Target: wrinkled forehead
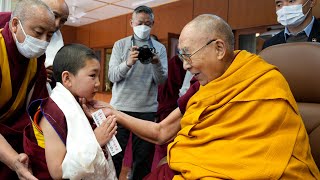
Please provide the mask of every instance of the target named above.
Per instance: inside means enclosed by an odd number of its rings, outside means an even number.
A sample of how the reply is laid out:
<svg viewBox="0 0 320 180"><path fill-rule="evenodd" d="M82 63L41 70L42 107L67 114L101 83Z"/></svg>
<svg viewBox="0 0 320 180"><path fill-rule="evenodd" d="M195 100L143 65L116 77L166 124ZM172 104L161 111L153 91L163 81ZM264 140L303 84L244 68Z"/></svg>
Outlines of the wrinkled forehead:
<svg viewBox="0 0 320 180"><path fill-rule="evenodd" d="M40 27L48 31L54 31L55 29L55 19L53 13L44 8L34 8L33 11L33 13L29 13L23 23L27 27L33 28L34 27Z"/></svg>
<svg viewBox="0 0 320 180"><path fill-rule="evenodd" d="M145 22L147 21L152 22L151 14L150 16L149 14L142 12L138 13L133 13L132 18L133 20Z"/></svg>
<svg viewBox="0 0 320 180"><path fill-rule="evenodd" d="M195 26L186 26L182 31L179 38L178 49L183 52L186 53L190 53L199 43L204 42L208 39L207 34L202 32L200 28L198 28Z"/></svg>

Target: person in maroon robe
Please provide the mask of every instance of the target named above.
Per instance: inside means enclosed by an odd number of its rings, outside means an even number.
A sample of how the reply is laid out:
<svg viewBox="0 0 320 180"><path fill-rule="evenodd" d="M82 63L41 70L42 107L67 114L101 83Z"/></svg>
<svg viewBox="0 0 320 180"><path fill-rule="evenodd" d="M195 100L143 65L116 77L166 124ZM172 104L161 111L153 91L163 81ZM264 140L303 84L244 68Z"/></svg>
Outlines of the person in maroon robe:
<svg viewBox="0 0 320 180"><path fill-rule="evenodd" d="M1 31L0 58L8 63L8 68L0 67L0 92L5 89L11 88L11 94L1 94L0 100L6 99L3 97L10 97L0 103L0 162L0 175L1 179L18 179L18 177L22 179L35 179L28 170L28 158L23 152L22 142L23 130L27 125L30 122L25 110L28 101L48 96L45 85L46 81L46 71L44 65L44 56L41 56L45 50L55 29L54 15L47 5L39 0L24 0L17 3L11 19L4 27ZM28 65L36 57L36 68L33 66L29 68L35 70L34 75L28 82L26 87L21 87L27 75L25 74L29 72ZM4 83L9 76L11 87L7 87ZM16 109L13 105L20 98L19 104ZM32 47L36 44L39 47ZM23 98L17 95L20 93ZM4 51L7 55L5 59ZM31 42L40 42L35 44ZM39 30L36 33L35 29Z"/></svg>
<svg viewBox="0 0 320 180"><path fill-rule="evenodd" d="M162 84L158 86L158 103L159 103L157 112L158 122L160 122L168 116L174 109L178 107L177 101L179 97L179 92L182 86L186 72L187 71L183 69L183 64L182 62L177 55L173 57L168 61L168 77L166 81ZM155 145L155 150L153 158L152 166L151 170L154 170L157 166L161 159L166 156L168 143L166 143L162 145Z"/></svg>
<svg viewBox="0 0 320 180"><path fill-rule="evenodd" d="M11 16L11 12L0 12L0 29L4 27L6 24L6 23L10 21Z"/></svg>

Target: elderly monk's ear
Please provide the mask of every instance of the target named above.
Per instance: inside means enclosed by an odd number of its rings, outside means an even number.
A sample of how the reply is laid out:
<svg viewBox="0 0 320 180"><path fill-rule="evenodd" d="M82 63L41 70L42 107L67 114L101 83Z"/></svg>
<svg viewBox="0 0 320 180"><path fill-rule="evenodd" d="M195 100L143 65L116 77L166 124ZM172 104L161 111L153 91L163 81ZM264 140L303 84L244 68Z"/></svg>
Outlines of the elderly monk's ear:
<svg viewBox="0 0 320 180"><path fill-rule="evenodd" d="M68 71L63 71L65 72L62 72L61 78L62 82L61 83L66 87L71 87L72 85L71 78L72 74Z"/></svg>
<svg viewBox="0 0 320 180"><path fill-rule="evenodd" d="M215 45L216 43L216 48L217 58L218 60L222 60L224 58L226 51L226 46L225 42L219 39L217 41L216 39Z"/></svg>
<svg viewBox="0 0 320 180"><path fill-rule="evenodd" d="M19 21L17 17L13 17L10 23L11 23L12 31L14 33L18 32L17 31L19 22L17 21Z"/></svg>

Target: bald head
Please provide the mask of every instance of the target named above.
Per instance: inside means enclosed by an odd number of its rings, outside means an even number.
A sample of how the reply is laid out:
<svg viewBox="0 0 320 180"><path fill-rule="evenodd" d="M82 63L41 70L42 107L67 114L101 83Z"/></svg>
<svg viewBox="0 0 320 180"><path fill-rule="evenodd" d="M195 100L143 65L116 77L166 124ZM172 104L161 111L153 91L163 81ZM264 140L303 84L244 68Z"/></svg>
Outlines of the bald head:
<svg viewBox="0 0 320 180"><path fill-rule="evenodd" d="M188 34L190 40L191 36L197 37L193 39L196 41L200 39L205 39L209 40L214 37L214 38L221 39L226 43L227 51L228 54L233 54L234 48L234 36L231 27L221 18L215 15L208 14L204 14L198 16L186 25L183 29L181 33L182 36L184 33Z"/></svg>
<svg viewBox="0 0 320 180"><path fill-rule="evenodd" d="M49 8L51 9L55 16L55 22L56 30L58 30L64 25L68 18L69 14L69 9L67 3L66 4L65 0L43 0L41 1L48 5Z"/></svg>
<svg viewBox="0 0 320 180"><path fill-rule="evenodd" d="M45 3L40 0L19 0L16 5L11 17L10 24L9 22L10 29L13 35L18 42L22 43L26 37L26 35L29 35L40 40L49 42L55 30L55 23L54 25L55 18L53 13L50 9Z"/></svg>
<svg viewBox="0 0 320 180"><path fill-rule="evenodd" d="M49 15L53 16L52 12L49 7L45 3L40 0L18 0L18 1L13 12L12 11L11 20L15 17L19 18L20 21L24 21L27 19L34 18L35 16L39 16L43 15L41 13L45 12L47 14L51 14Z"/></svg>

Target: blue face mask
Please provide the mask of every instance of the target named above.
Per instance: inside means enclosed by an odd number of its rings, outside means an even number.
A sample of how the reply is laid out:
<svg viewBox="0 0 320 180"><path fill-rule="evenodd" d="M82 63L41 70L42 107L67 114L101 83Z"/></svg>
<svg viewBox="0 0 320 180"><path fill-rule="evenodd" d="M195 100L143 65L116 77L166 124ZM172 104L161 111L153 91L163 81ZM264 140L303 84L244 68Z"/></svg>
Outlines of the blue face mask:
<svg viewBox="0 0 320 180"><path fill-rule="evenodd" d="M38 39L26 34L20 21L19 19L19 23L23 32L24 36L25 34L25 38L24 42L20 43L17 39L15 34L14 33L14 37L18 51L24 56L27 58L37 58L44 54L48 45L49 45L49 42Z"/></svg>
<svg viewBox="0 0 320 180"><path fill-rule="evenodd" d="M304 4L292 5L288 6L284 6L276 12L278 17L277 19L279 23L283 25L284 26L288 26L295 27L299 25L303 22L310 11L311 7L309 10L305 15L303 12L303 8L309 1L309 0Z"/></svg>

